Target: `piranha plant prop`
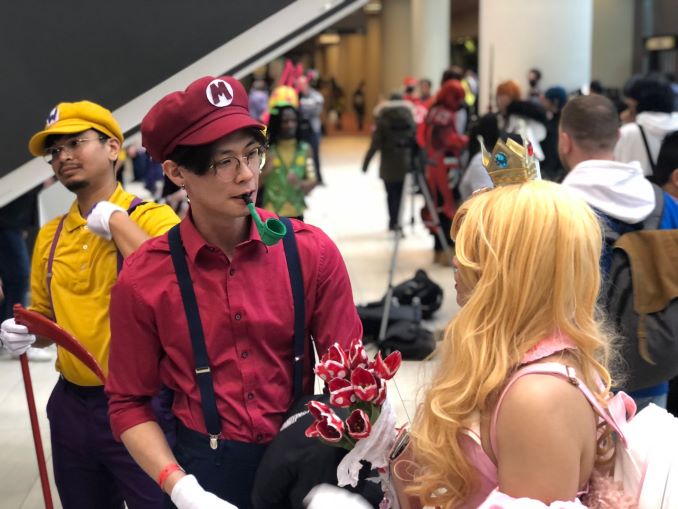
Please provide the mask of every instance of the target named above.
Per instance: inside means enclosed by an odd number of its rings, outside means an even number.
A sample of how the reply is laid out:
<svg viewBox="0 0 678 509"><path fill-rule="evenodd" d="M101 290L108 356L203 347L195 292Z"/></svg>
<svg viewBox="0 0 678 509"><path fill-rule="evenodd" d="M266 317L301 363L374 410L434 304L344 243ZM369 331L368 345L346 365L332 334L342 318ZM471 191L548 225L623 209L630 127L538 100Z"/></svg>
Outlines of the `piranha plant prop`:
<svg viewBox="0 0 678 509"><path fill-rule="evenodd" d="M317 438L329 445L350 450L337 467L338 486L356 486L363 461L379 471L382 478L382 485L387 481L386 477L390 450L396 437L395 414L387 398L387 381L393 378L400 366L402 359L400 352L396 350L383 359L379 352L374 360L369 360L361 340L355 340L348 350L343 350L338 343L333 344L315 367L315 374L326 382L330 395L330 405L314 400L308 403L308 408L315 420L307 429L305 433L308 438ZM344 422L333 410L331 406L348 409L349 414Z"/></svg>

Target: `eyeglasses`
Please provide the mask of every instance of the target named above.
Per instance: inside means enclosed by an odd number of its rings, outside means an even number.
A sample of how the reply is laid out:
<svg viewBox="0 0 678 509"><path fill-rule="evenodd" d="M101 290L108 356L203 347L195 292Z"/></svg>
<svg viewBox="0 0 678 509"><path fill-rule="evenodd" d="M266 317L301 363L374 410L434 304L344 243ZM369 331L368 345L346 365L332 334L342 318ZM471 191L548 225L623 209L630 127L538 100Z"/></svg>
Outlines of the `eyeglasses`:
<svg viewBox="0 0 678 509"><path fill-rule="evenodd" d="M239 169L242 161L250 170L255 171L261 170L265 164L266 158L266 146L258 146L249 150L240 157L233 155L229 155L210 164L209 168L215 172L231 178L235 177L236 173Z"/></svg>
<svg viewBox="0 0 678 509"><path fill-rule="evenodd" d="M51 165L60 155L62 153L73 155L81 150L83 145L87 142L94 141L103 141L108 138L101 136L97 138L77 138L71 139L60 145L55 145L44 150L43 158L46 162L46 163Z"/></svg>

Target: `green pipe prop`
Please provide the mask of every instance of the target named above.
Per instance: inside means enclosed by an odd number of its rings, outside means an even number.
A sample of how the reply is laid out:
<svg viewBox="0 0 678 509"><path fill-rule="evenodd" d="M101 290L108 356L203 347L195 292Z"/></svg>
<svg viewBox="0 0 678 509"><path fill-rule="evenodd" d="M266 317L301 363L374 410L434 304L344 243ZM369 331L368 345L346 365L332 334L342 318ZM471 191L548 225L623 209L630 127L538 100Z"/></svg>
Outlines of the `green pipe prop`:
<svg viewBox="0 0 678 509"><path fill-rule="evenodd" d="M262 241L265 245L270 246L275 244L285 236L287 232L285 225L278 219L274 218L268 218L265 223L261 219L256 210L254 205L247 195L242 197L245 202L250 213L253 218Z"/></svg>

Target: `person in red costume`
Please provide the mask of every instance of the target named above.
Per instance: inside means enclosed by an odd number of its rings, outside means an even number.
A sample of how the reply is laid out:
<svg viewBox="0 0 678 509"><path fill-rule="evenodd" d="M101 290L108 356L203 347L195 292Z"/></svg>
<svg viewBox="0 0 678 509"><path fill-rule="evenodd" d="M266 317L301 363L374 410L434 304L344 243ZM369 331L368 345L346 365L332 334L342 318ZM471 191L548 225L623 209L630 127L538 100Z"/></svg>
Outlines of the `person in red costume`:
<svg viewBox="0 0 678 509"><path fill-rule="evenodd" d="M464 100L465 93L461 83L457 80L448 80L443 84L425 118L423 129L420 129L418 142L424 147L426 154L426 177L434 203L437 208L442 229L451 246L450 234L451 222L459 201L454 194L454 190L461 177L461 168L459 157L468 142L468 137L458 132L456 128L456 115ZM435 240L434 251L434 262L444 265L449 265L449 260L440 241L432 228Z"/></svg>

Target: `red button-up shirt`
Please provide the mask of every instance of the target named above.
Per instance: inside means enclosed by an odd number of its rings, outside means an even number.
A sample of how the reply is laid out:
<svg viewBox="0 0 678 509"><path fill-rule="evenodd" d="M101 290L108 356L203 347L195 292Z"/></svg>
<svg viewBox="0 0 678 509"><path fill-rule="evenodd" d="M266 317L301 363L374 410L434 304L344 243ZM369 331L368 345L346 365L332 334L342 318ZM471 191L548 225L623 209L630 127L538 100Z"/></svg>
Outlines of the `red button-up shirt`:
<svg viewBox="0 0 678 509"><path fill-rule="evenodd" d="M181 222L181 233L204 332L223 437L231 440L266 443L276 435L292 399L292 379L294 308L283 243L268 247L263 244L253 223L248 239L237 246L230 262L221 250L208 244L196 229L189 215ZM170 255L167 234L148 241L127 259L111 295L111 349L106 390L109 396L109 412L114 435L118 438L126 429L155 418L148 401L164 384L175 392L173 412L186 427L207 434L196 377L193 352L183 305ZM349 279L343 260L334 243L319 228L292 220L299 252L305 291L305 332L313 337L321 355L335 340L347 348L351 340L362 337L362 326L355 308ZM310 357L307 342L305 387L310 387ZM258 210L264 220L273 214Z"/></svg>

